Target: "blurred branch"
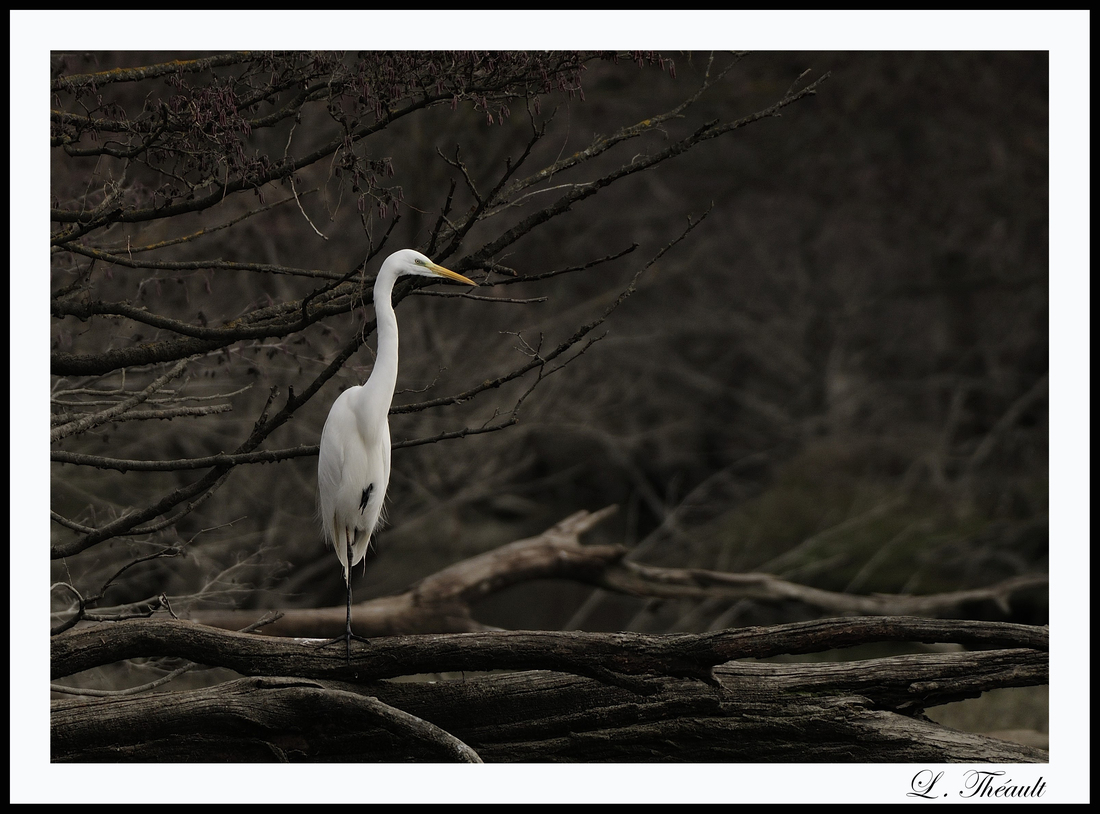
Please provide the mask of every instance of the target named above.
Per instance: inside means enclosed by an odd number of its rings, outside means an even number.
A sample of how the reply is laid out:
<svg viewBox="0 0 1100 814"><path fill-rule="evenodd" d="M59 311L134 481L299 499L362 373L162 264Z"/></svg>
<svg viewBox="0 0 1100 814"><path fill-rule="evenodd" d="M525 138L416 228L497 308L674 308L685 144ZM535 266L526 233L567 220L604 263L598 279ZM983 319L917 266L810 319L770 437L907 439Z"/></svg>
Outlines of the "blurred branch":
<svg viewBox="0 0 1100 814"><path fill-rule="evenodd" d="M590 160L623 142L640 136L658 128L667 121L679 117L711 87L725 76L740 60L744 54L736 54L734 60L724 67L712 78L708 71L699 90L675 108L664 113L648 117L633 125L621 128L611 136L597 139L586 149L558 161L523 179L518 179L488 199L492 202L501 201L498 207L487 214L490 216L505 208L517 205L525 198L509 201L516 193L566 170Z"/></svg>
<svg viewBox="0 0 1100 814"><path fill-rule="evenodd" d="M613 183L632 174L648 170L666 160L682 154L702 142L728 133L764 119L779 116L782 109L804 98L816 94L817 88L831 76L827 73L814 82L793 94L789 93L769 107L724 125L715 120L700 127L691 135L653 154L635 160L595 180L577 184L554 203L532 214L494 240L489 241L457 264L456 269L461 272L476 267L481 261L496 254L539 225L571 209L573 205L593 195Z"/></svg>
<svg viewBox="0 0 1100 814"><path fill-rule="evenodd" d="M1034 403L1048 395L1049 374L1045 373L1022 395L1014 401L983 439L966 463L965 475L971 475L985 463L1003 436L1019 421L1021 417Z"/></svg>
<svg viewBox="0 0 1100 814"><path fill-rule="evenodd" d="M597 512L578 511L536 537L520 540L452 565L422 580L403 593L356 604L353 609L354 628L360 636L388 636L414 633L473 632L489 629L474 619L473 605L512 585L539 579L566 579L589 584L622 595L665 599L722 600L728 602L747 600L777 604L799 603L829 614L942 617L961 615L976 603L989 603L1008 615L1008 603L1017 594L1047 587L1046 575L1020 577L982 588L919 596L876 594L868 596L822 590L765 574L737 574L693 568L660 568L627 560L629 549L618 545L582 545L579 538L617 509L611 505ZM284 609L282 618L265 629L270 636L321 637L339 634L345 623L345 606L313 609ZM191 618L208 625L237 629L256 615L256 610L195 611Z"/></svg>
<svg viewBox="0 0 1100 814"><path fill-rule="evenodd" d="M228 475L228 469L216 466L210 473L192 484L174 490L151 506L131 511L101 527L87 530L82 538L51 546L51 560L75 555L94 545L117 536L149 534L170 527L208 500L223 483ZM139 525L162 515L181 504L185 504L179 511L147 526ZM51 511L51 519L69 528L77 528L72 522Z"/></svg>
<svg viewBox="0 0 1100 814"><path fill-rule="evenodd" d="M709 210L695 220L688 219L688 224L679 235L664 246L646 263L638 269L628 285L611 305L607 307L602 315L595 320L579 327L571 336L545 355L535 354L531 361L498 378L486 381L461 393L418 403L391 408L390 413L395 414L417 412L434 407L463 402L482 392L497 388L506 383L522 376L533 369L540 369L566 352L606 320L628 297L634 293L641 275L662 258L668 251L679 243L704 220Z"/></svg>

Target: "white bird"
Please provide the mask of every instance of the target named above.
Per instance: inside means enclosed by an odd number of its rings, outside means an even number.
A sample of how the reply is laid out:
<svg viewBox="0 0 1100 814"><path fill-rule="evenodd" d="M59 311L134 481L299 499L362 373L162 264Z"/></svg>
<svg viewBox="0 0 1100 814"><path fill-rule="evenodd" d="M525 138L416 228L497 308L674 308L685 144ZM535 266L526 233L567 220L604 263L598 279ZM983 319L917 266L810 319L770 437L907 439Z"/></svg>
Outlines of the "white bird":
<svg viewBox="0 0 1100 814"><path fill-rule="evenodd" d="M434 262L416 250L404 249L391 254L383 263L376 280L373 294L377 328L377 352L374 367L366 383L348 388L333 403L322 432L318 464L318 483L320 516L326 543L332 544L343 567L347 588L347 656L350 663L351 619L351 568L363 559L373 533L381 520L390 473L391 451L388 415L397 382L398 364L398 327L391 297L392 289L398 277L408 275L444 278L471 285L475 282Z"/></svg>

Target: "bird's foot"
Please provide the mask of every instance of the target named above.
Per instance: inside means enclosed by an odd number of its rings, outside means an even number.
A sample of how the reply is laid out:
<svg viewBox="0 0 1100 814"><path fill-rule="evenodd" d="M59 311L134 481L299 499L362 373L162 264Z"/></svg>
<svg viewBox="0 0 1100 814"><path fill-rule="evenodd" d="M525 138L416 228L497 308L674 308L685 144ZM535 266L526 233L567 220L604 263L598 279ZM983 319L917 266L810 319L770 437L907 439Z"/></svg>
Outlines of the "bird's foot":
<svg viewBox="0 0 1100 814"><path fill-rule="evenodd" d="M345 643L346 649L346 660L350 665L350 643L353 640L369 645L372 639L349 632L345 634L326 641L318 645L318 649L322 649L337 643Z"/></svg>

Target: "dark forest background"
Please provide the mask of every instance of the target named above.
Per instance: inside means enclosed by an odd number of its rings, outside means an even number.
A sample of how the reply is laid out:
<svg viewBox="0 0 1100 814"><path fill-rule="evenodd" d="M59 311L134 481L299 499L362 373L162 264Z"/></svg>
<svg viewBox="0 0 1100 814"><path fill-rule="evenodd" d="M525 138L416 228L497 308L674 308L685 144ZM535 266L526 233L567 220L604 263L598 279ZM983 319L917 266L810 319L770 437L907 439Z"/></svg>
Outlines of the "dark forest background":
<svg viewBox="0 0 1100 814"><path fill-rule="evenodd" d="M536 347L550 348L605 311L649 259L703 214L706 219L638 279L638 289L592 334L593 344L525 396L515 424L501 431L394 450L387 525L356 584L356 600L398 591L442 566L540 531L576 510L621 507L590 539L628 544L639 561L658 565L772 573L832 591L930 593L985 585L1013 576L1045 572L1048 552L1048 59L1045 53L865 53L751 53L679 118L639 138L628 150L543 183L550 191L650 154L704 122L735 119L773 104L809 68L805 83L830 73L814 97L609 186L491 259L528 276L635 249L599 266L516 287L483 285L478 295L538 301L511 304L414 295L398 306L403 358L396 406L448 394L512 368ZM351 272L399 216L368 276L391 249L427 246L453 179L456 212L473 202L462 173L485 185L521 154L533 128L522 102L501 113L466 103L425 110L377 133L366 153L380 164L365 215L326 161L295 185L301 197L158 256ZM187 555L135 567L110 598L118 606L164 592L179 610L222 604L263 608L341 603L342 576L314 521L315 457L237 467L203 505L160 532L111 542L54 564L54 579L98 586L125 561L176 545ZM368 305L287 338L242 342L192 362L175 392L232 406L220 415L104 424L54 448L124 459L187 459L228 451L256 420L272 388L300 390L372 315ZM530 160L549 163L611 133L679 105L727 55L672 53L659 60L589 60L574 91L544 94L532 119L547 127ZM798 609L635 600L598 594L583 585L544 583L500 595L478 610L479 620L507 628L686 631L797 618ZM245 271L108 269L94 271L97 295L216 326L262 303L298 300L317 287L317 280ZM193 472L122 472L55 463L51 475L52 511L93 528L196 477ZM455 405L390 418L394 442L493 423L532 385L529 378ZM112 247L168 240L288 198L286 184L228 201L217 213L111 228ZM53 319L53 351L86 355L158 338L156 332L123 318ZM335 378L266 443L273 450L316 444L331 400L370 372L372 337ZM111 177L102 158L73 159L54 149L52 205L68 206ZM80 74L203 55L70 53L54 55L55 70ZM55 377L55 416L98 388L123 386L114 378ZM305 121L294 131L260 133L244 147L278 154L316 138ZM88 258L55 251L51 289L60 290L88 271ZM1034 596L1011 610L1014 621L1046 622L1046 596ZM171 85L162 81L108 89L125 105ZM489 228L478 224L461 247L476 246ZM74 531L54 522L55 546ZM154 188L121 191L157 200Z"/></svg>

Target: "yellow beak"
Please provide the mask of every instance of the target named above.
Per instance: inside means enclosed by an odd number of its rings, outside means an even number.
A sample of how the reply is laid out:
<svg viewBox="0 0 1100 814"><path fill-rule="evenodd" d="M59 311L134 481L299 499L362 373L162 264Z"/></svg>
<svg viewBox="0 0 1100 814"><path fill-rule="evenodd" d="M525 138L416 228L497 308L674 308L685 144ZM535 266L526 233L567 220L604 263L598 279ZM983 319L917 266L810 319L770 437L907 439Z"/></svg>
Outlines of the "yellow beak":
<svg viewBox="0 0 1100 814"><path fill-rule="evenodd" d="M431 271L441 276L455 281L473 286L477 286L478 284L464 276L434 263L431 263L428 267Z"/></svg>

